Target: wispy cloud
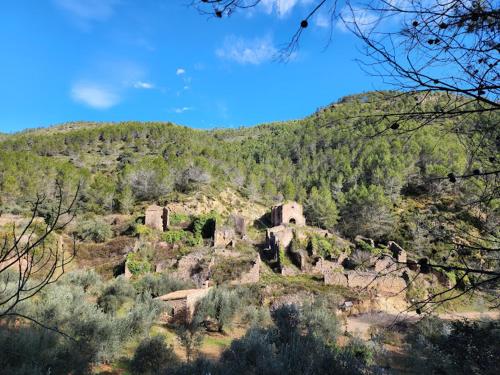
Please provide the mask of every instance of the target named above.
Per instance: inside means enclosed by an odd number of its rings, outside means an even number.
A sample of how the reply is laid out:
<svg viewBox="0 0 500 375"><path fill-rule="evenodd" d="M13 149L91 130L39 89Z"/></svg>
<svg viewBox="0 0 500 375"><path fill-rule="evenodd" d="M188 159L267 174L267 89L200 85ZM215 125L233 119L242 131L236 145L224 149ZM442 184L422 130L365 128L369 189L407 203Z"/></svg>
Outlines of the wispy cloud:
<svg viewBox="0 0 500 375"><path fill-rule="evenodd" d="M191 107L188 107L187 106L183 107L174 108L171 110L175 113L180 114L190 111L191 111L195 108Z"/></svg>
<svg viewBox="0 0 500 375"><path fill-rule="evenodd" d="M343 32L348 32L350 27L358 27L362 32L366 32L375 27L380 18L375 14L366 9L361 8L357 7L351 7L345 6L340 13L341 19L337 20L336 27Z"/></svg>
<svg viewBox="0 0 500 375"><path fill-rule="evenodd" d="M330 28L332 25L332 19L330 15L325 13L319 13L314 19L314 23L317 27L322 28Z"/></svg>
<svg viewBox="0 0 500 375"><path fill-rule="evenodd" d="M134 89L135 88L140 89L152 89L155 87L154 84L153 84L149 82L138 81L133 84Z"/></svg>
<svg viewBox="0 0 500 375"><path fill-rule="evenodd" d="M234 36L229 36L225 38L223 46L216 50L216 55L220 58L234 61L240 64L249 64L258 65L272 59L276 55L277 50L273 43L271 38L269 37L250 39L246 39Z"/></svg>
<svg viewBox="0 0 500 375"><path fill-rule="evenodd" d="M176 75L182 75L186 73L186 70L183 68L178 68L176 71Z"/></svg>
<svg viewBox="0 0 500 375"><path fill-rule="evenodd" d="M74 100L96 109L106 109L114 106L119 103L121 98L112 88L93 82L79 82L74 84L71 90L71 95Z"/></svg>
<svg viewBox="0 0 500 375"><path fill-rule="evenodd" d="M286 16L292 12L293 8L297 5L308 5L312 4L314 0L261 0L260 5L264 12L270 14L274 12L280 17L282 18Z"/></svg>
<svg viewBox="0 0 500 375"><path fill-rule="evenodd" d="M97 21L104 21L110 18L115 13L115 8L120 2L120 0L53 0L54 4L73 18L78 26L88 29L91 23Z"/></svg>

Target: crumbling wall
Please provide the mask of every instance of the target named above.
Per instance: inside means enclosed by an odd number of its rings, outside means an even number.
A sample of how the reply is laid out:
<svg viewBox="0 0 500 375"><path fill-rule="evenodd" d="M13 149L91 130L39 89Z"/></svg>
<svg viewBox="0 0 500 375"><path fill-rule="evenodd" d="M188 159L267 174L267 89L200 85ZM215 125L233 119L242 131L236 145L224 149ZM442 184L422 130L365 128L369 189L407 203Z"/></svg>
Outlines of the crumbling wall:
<svg viewBox="0 0 500 375"><path fill-rule="evenodd" d="M303 214L303 209L302 205L296 202L288 202L281 205L275 206L272 208L271 215L271 221L273 226L278 226L284 224L293 224L301 226L305 225L305 218Z"/></svg>
<svg viewBox="0 0 500 375"><path fill-rule="evenodd" d="M145 225L146 225L156 230L164 231L168 228L169 222L169 210L165 207L161 207L156 205L152 205L147 208L145 214Z"/></svg>

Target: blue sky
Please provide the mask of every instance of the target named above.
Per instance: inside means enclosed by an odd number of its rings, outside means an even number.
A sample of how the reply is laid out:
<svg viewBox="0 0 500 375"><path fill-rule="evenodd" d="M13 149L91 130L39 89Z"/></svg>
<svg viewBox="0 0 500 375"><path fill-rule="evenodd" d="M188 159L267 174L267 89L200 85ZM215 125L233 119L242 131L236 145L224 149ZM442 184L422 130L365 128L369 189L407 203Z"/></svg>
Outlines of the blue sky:
<svg viewBox="0 0 500 375"><path fill-rule="evenodd" d="M3 3L0 18L0 45L3 51L0 61L0 131L9 132L72 121L120 121L129 120L152 121L169 121L198 128L229 127L300 118L345 95L380 88L380 81L365 74L354 60L361 57L357 40L339 25L327 26L324 13L315 18L303 37L298 51L287 64L276 62L274 58L281 45L289 40L312 0L266 0L258 8L223 19L207 18L188 6L188 0L8 0ZM324 50L332 29L334 35L329 48Z"/></svg>

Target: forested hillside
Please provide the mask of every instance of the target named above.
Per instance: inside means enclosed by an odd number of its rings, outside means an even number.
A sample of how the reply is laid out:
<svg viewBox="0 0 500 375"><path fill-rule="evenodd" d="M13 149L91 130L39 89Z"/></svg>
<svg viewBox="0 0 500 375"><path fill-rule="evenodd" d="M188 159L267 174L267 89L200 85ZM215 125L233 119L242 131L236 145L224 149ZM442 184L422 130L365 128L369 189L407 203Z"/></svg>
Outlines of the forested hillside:
<svg viewBox="0 0 500 375"><path fill-rule="evenodd" d="M347 236L359 234L380 238L390 234L394 237L396 217L407 197L434 196L459 198L468 189L469 196L477 188L474 183L453 184L445 179L449 173L460 175L471 171L478 166L472 163L471 150L450 131L455 123L438 127L428 126L418 130L405 132L415 124L406 123L397 129L380 133L389 123L376 117L380 112L412 109L411 99L404 97L389 102L380 100L384 94L371 93L346 98L302 120L229 130L200 131L168 123L78 123L12 135L0 144L0 196L3 212L19 212L28 209L27 200L38 194L52 195L55 180L61 180L68 192L75 190L77 183L81 184L78 204L81 211L108 214L114 212L131 213L135 204L146 201L165 202L174 191L184 193L209 187L219 191L230 186L251 199L269 204L284 199L295 199L305 204L309 221L325 228L337 229ZM440 96L433 96L426 104L434 108L439 106Z"/></svg>

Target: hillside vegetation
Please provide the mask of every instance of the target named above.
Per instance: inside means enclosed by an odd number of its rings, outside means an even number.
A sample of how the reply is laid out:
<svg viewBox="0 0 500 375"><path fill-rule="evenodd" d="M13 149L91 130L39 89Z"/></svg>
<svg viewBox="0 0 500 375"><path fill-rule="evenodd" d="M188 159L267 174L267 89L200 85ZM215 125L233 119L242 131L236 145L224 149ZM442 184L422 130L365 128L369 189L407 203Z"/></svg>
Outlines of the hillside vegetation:
<svg viewBox="0 0 500 375"><path fill-rule="evenodd" d="M26 208L26 200L38 193L50 194L56 179L62 180L69 192L81 181L80 207L82 211L103 214L131 211L135 204L145 201L164 201L171 192L188 192L209 186L219 191L229 186L251 199L268 203L284 199L295 199L314 209L316 199L331 207L329 218L318 218L315 212L309 212L308 218L321 226L338 228L346 235L362 234L378 237L386 236L394 229L391 217L404 197L417 194L449 193L460 194L450 184L433 178L444 177L449 173L461 174L476 167L469 164L470 156L462 143L444 127L426 127L418 131L402 135L391 134L375 135L389 125L370 116L390 109L379 106L389 103L377 101L378 94L374 93L345 98L338 103L322 110L303 120L230 130L201 131L166 123L146 123L128 122L112 124L86 124L68 125L13 135L0 144L0 196L3 212L19 212ZM392 111L410 109L409 98L389 104ZM378 217L379 224L374 224L370 214ZM438 106L440 101L436 98L429 106ZM409 129L413 124L404 124Z"/></svg>
<svg viewBox="0 0 500 375"><path fill-rule="evenodd" d="M66 227L54 229L41 246L61 245L63 253L76 244L76 257L60 280L18 305L13 311L65 332L71 338L9 317L0 326L0 349L16 353L0 359L0 367L10 374L80 373L189 374L380 374L396 362L395 368L442 373L491 373L497 351L498 324L453 323L432 319L382 330L374 323L365 342L348 331L350 314L399 313L415 302L451 289L446 296L463 295L478 279L457 269L423 273L422 258L459 267L465 258L469 267L498 268L498 260L477 248L457 249L457 243L488 241L499 227L498 200L482 197L490 178L455 179L449 176L475 175L475 170L492 170L498 158L495 148L474 148L475 138L460 139L453 130L479 124L490 127L492 119L475 115L418 128L410 121L395 125L382 117L385 112L412 111L414 98L408 95L385 100L388 93L369 93L347 97L301 120L234 129L197 130L169 123L74 123L0 136L0 234L10 247L39 196L35 238L44 234L43 222L52 223L60 185L63 190L63 203L69 203L76 194L76 218ZM179 324L164 321L164 314L173 309L156 298L172 292L200 287L209 281L213 287L195 306L192 320ZM355 275L376 274L378 266L401 244L415 268L405 265L373 290L355 282ZM271 229L270 206L287 201L299 201L303 206L307 226L290 221ZM446 301L440 306L448 311L482 309L497 288L487 285L469 298ZM145 208L151 204L168 205L170 214L168 228L145 226ZM274 248L268 231L283 229L293 233L287 246ZM10 268L0 273L0 295L15 288ZM439 109L444 97L436 94L426 99L423 109ZM467 345L475 350L463 356L445 349ZM476 154L489 152L491 165L477 164ZM217 245L215 230L225 235L233 239ZM30 261L19 265L19 270L41 257L36 248Z"/></svg>

